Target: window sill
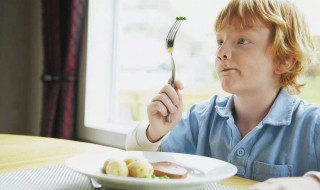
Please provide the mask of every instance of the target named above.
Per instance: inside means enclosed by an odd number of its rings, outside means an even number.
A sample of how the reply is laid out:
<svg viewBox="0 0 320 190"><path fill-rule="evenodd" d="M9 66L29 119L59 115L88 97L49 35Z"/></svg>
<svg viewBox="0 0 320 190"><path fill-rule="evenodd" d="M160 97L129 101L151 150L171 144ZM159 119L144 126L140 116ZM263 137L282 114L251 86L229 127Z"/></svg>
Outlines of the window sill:
<svg viewBox="0 0 320 190"><path fill-rule="evenodd" d="M97 127L81 126L79 132L79 139L83 141L104 145L112 147L119 148L124 150L125 148L125 143L127 134L135 127L137 126L138 122L137 122L127 124L121 123L108 123L107 126L103 127Z"/></svg>

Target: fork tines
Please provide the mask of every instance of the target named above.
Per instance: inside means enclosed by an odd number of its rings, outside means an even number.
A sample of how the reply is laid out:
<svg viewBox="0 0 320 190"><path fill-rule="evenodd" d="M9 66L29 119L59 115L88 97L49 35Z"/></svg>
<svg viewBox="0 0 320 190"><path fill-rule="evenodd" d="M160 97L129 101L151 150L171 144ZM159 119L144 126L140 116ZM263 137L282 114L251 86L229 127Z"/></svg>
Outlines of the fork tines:
<svg viewBox="0 0 320 190"><path fill-rule="evenodd" d="M180 27L183 20L176 20L174 24L171 28L167 36L166 43L167 41L166 45L167 43L167 48L172 48L174 44L175 37L179 28Z"/></svg>

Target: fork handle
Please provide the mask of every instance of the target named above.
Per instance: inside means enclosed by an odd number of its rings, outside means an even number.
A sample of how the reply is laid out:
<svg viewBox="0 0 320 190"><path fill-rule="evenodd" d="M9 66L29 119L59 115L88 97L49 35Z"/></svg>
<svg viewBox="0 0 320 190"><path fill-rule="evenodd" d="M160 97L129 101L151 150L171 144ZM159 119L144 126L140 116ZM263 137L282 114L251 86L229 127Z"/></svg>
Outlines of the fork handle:
<svg viewBox="0 0 320 190"><path fill-rule="evenodd" d="M173 57L172 52L170 52L170 56L171 60L172 71L170 80L170 84L173 88L174 87L175 79L175 65ZM166 119L167 119L167 120L170 124L172 121L172 116L170 112L169 114Z"/></svg>
<svg viewBox="0 0 320 190"><path fill-rule="evenodd" d="M172 71L170 80L170 84L173 88L174 87L175 79L175 65L172 53L170 53L171 63L171 68L172 66L171 71Z"/></svg>
<svg viewBox="0 0 320 190"><path fill-rule="evenodd" d="M167 118L166 118L169 123L173 122L172 121L172 116L170 112L168 116L167 114Z"/></svg>

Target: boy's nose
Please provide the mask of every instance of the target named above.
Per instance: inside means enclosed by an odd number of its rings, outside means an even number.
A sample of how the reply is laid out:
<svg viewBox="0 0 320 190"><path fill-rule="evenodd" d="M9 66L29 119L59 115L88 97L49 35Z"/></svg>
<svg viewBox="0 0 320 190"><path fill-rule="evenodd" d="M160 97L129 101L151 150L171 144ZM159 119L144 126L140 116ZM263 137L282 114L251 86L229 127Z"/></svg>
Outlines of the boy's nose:
<svg viewBox="0 0 320 190"><path fill-rule="evenodd" d="M231 51L227 49L224 47L220 47L217 52L217 58L220 60L226 60L231 59Z"/></svg>

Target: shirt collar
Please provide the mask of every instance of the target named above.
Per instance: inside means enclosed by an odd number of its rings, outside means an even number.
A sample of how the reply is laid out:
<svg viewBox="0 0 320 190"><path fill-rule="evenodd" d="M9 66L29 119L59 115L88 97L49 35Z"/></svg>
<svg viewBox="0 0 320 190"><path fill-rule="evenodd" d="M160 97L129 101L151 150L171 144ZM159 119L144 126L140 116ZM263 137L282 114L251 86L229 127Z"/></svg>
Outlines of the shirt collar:
<svg viewBox="0 0 320 190"><path fill-rule="evenodd" d="M296 102L298 102L298 98L296 96L290 95L283 87L280 91L267 115L262 121L262 125L268 124L276 126L288 125L290 124ZM234 105L234 99L233 95L226 98L221 99L217 99L217 102L215 107L218 114L222 117L234 117L232 116L232 112Z"/></svg>
<svg viewBox="0 0 320 190"><path fill-rule="evenodd" d="M217 99L217 102L215 107L217 111L218 114L222 117L232 117L232 112L234 105L233 95L225 98L221 98Z"/></svg>
<svg viewBox="0 0 320 190"><path fill-rule="evenodd" d="M295 96L291 95L283 88L282 88L272 106L269 112L265 118L263 119L262 124L268 124L276 126L289 125L291 122L294 109L295 106L299 99Z"/></svg>

